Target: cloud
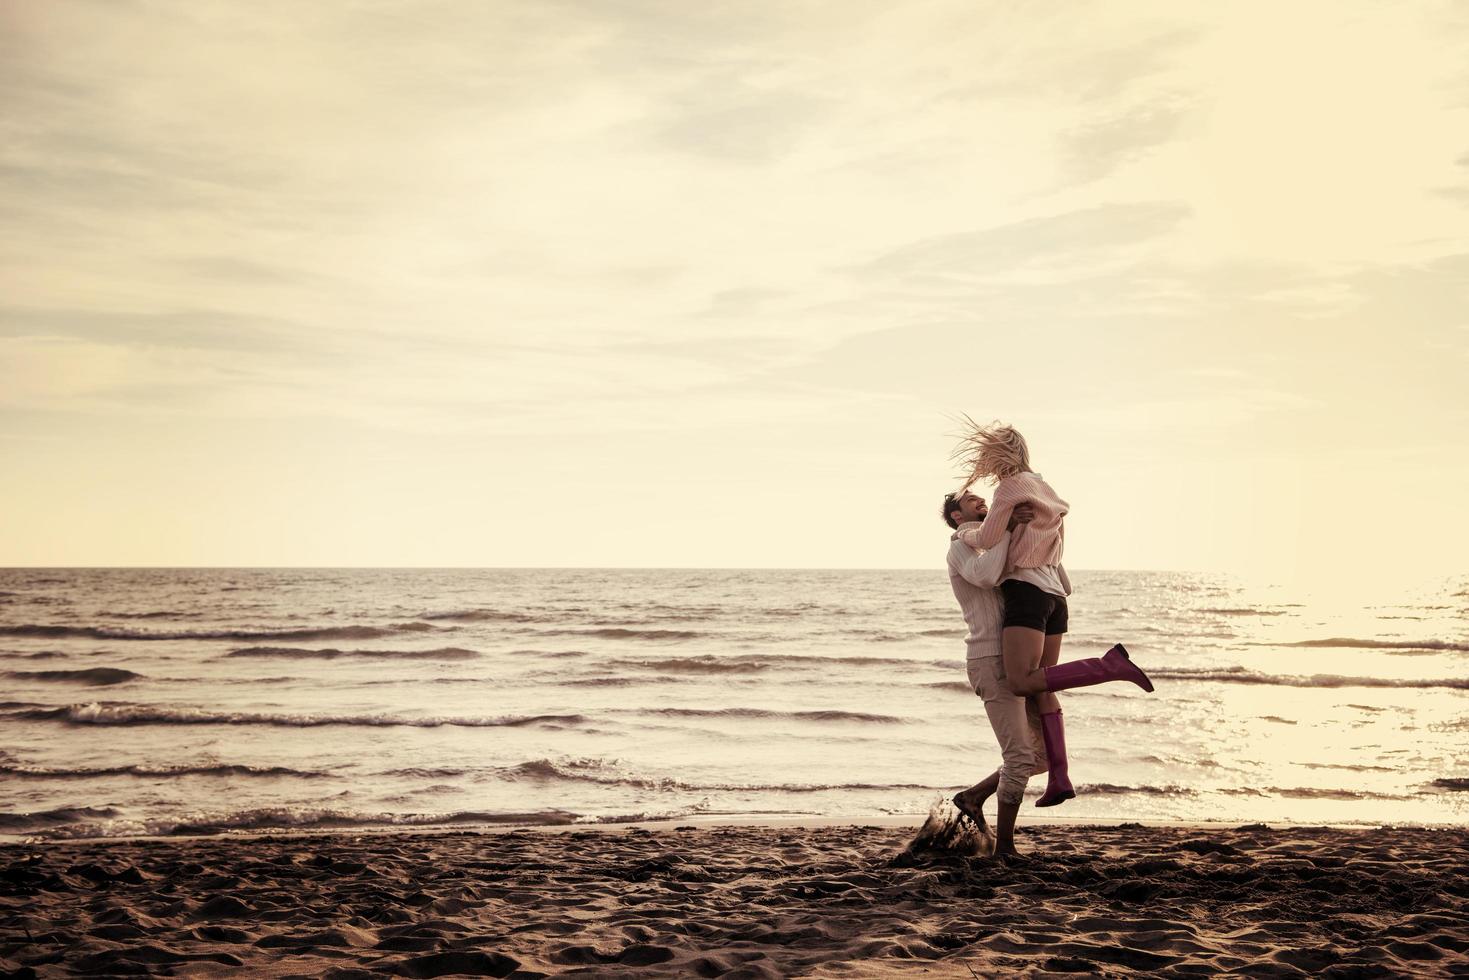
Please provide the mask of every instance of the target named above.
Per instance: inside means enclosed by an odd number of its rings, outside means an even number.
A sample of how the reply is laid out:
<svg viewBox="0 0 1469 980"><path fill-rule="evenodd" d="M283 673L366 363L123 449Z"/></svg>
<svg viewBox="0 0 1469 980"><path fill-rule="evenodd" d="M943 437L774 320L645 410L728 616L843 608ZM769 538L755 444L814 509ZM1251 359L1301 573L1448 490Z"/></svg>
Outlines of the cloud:
<svg viewBox="0 0 1469 980"><path fill-rule="evenodd" d="M1117 249L1156 239L1177 227L1188 216L1188 206L1177 202L1149 202L1133 204L1110 204L1033 218L992 228L937 236L902 246L852 270L855 275L929 277L950 275L975 279L995 278L1032 267L1064 267L1093 261Z"/></svg>
<svg viewBox="0 0 1469 980"><path fill-rule="evenodd" d="M1087 123L1068 132L1062 138L1063 168L1071 182L1087 183L1104 178L1128 162L1177 135L1187 112L1194 107L1187 100L1175 97L1154 101L1131 108L1109 119Z"/></svg>
<svg viewBox="0 0 1469 980"><path fill-rule="evenodd" d="M186 310L174 312L146 313L76 309L32 309L0 306L0 336L21 337L58 337L105 342L117 346L188 348L196 350L274 352L295 356L331 353L327 338L302 323L223 310Z"/></svg>
<svg viewBox="0 0 1469 980"><path fill-rule="evenodd" d="M945 97L966 100L1002 98L1030 101L1073 100L1088 107L1109 103L1126 95L1140 83L1177 68L1189 49L1207 36L1200 26L1161 26L1141 16L1134 21L1123 11L1114 19L1081 15L1073 8L1063 6L1028 23L1027 44L997 46L994 56L986 61L981 80L952 90ZM1003 37L1010 24L994 23L993 37Z"/></svg>
<svg viewBox="0 0 1469 980"><path fill-rule="evenodd" d="M664 146L722 161L768 164L797 150L802 138L832 110L831 102L780 86L758 87L733 73L717 72L669 98L667 110L639 126Z"/></svg>
<svg viewBox="0 0 1469 980"><path fill-rule="evenodd" d="M1434 14L1335 0L1280 7L1117 4L688 4L676 0L459 2L153 0L0 6L0 95L8 138L0 146L0 430L17 447L27 433L66 431L49 445L78 467L111 452L122 484L133 439L168 457L179 434L235 433L289 472L320 473L320 458L392 458L451 481L471 455L486 486L571 485L588 471L638 500L725 485L801 495L852 474L854 459L897 500L910 484L945 477L942 412L958 409L1035 420L1047 442L1092 466L1118 439L1165 470L1192 459L1211 473L1250 462L1255 445L1337 464L1362 444L1457 447L1463 433L1464 173L1463 59ZM375 509L373 478L338 490L323 473L311 483ZM40 458L17 457L35 502L50 499ZM531 523L511 506L486 541ZM232 470L226 441L200 482ZM37 503L30 525L61 525Z"/></svg>

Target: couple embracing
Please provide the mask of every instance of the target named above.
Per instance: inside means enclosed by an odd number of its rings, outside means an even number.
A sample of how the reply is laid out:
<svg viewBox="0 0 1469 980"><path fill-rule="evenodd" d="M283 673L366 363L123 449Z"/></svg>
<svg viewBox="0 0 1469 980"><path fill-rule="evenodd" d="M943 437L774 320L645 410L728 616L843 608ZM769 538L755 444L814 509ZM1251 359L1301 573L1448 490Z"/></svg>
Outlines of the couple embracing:
<svg viewBox="0 0 1469 980"><path fill-rule="evenodd" d="M1019 432L1007 425L978 426L966 419L969 428L955 454L970 471L962 490L944 496L942 518L953 531L948 557L949 578L967 624L966 662L969 684L982 701L1001 750L1002 763L995 772L952 799L957 809L980 828L986 825L981 809L990 796L997 796L996 857L1015 856L1014 829L1026 783L1032 774L1048 773L1048 785L1035 806L1052 807L1076 796L1068 777L1064 729L1056 691L1126 680L1151 693L1153 686L1119 643L1101 657L1060 663L1060 649L1068 624L1069 580L1061 564L1067 503L1031 468L1027 444ZM982 478L995 481L992 504L968 489Z"/></svg>

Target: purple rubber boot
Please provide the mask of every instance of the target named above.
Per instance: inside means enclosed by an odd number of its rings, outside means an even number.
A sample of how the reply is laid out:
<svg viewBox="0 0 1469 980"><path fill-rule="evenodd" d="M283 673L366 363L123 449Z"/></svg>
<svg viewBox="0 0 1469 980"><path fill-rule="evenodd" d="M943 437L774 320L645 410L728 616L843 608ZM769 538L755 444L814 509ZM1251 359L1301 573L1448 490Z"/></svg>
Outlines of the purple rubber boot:
<svg viewBox="0 0 1469 980"><path fill-rule="evenodd" d="M1129 681L1150 693L1155 689L1144 672L1132 663L1126 649L1120 644L1115 644L1103 657L1078 660L1044 668L1047 691L1056 691L1089 686L1115 681Z"/></svg>
<svg viewBox="0 0 1469 980"><path fill-rule="evenodd" d="M1058 711L1040 714L1048 765L1048 784L1045 792L1034 804L1038 807L1050 807L1075 797L1075 793L1069 778L1062 712Z"/></svg>

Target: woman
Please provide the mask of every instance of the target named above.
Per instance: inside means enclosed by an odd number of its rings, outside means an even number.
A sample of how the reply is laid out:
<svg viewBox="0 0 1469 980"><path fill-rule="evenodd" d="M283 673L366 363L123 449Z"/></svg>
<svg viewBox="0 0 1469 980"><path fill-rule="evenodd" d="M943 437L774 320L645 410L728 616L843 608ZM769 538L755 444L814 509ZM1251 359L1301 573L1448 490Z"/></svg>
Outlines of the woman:
<svg viewBox="0 0 1469 980"><path fill-rule="evenodd" d="M1058 664L1062 638L1068 627L1067 599L1072 589L1061 563L1064 546L1064 519L1070 507L1030 466L1028 446L1018 430L998 422L982 427L965 417L969 429L953 455L970 470L965 489L982 478L997 481L989 514L984 523L961 530L958 539L973 548L988 549L998 544L1016 507L1028 504L1035 519L1016 528L1009 541L1009 567L1000 586L1004 601L1002 655L1009 688L1017 697L1034 697L1039 710L1048 766L1048 787L1035 806L1051 807L1076 796L1069 779L1061 710L1055 691L1121 680L1131 681L1150 693L1154 688L1144 673L1131 663L1126 650L1118 643L1102 657Z"/></svg>

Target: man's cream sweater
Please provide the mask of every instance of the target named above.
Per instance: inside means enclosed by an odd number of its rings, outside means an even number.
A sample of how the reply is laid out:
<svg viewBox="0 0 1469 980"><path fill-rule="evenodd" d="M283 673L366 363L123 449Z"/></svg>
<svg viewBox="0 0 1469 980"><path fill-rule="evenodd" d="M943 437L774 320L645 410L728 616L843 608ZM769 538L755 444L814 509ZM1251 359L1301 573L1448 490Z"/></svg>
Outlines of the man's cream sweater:
<svg viewBox="0 0 1469 980"><path fill-rule="evenodd" d="M952 589L960 605L968 630L966 641L967 660L1000 656L1003 618L1003 601L998 586L1006 566L1011 533L1007 530L1001 533L998 544L981 553L957 538L951 541L947 562ZM977 531L982 525L978 522L962 524L959 532Z"/></svg>

